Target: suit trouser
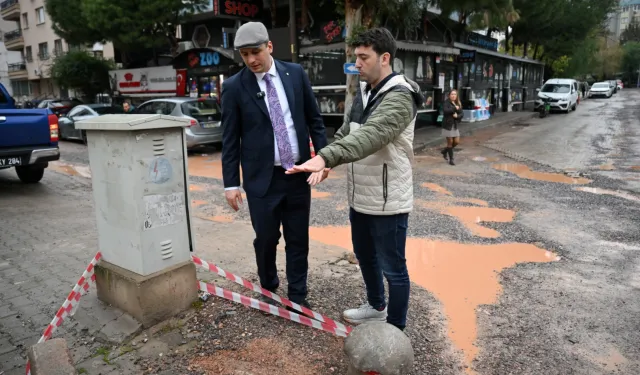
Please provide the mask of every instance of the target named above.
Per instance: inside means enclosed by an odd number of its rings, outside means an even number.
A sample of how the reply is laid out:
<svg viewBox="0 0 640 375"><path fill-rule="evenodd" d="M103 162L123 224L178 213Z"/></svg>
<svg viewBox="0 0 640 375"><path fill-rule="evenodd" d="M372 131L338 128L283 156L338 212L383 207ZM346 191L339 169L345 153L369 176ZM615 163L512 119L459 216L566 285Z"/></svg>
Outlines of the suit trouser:
<svg viewBox="0 0 640 375"><path fill-rule="evenodd" d="M280 226L282 225L285 242L286 264L286 272L288 284L288 298L297 303L303 302L307 295L307 283L309 240L309 222L311 198L311 190L306 180L306 174L286 175L284 169L280 167L274 167L271 183L265 196L257 197L247 194L248 207L250 212L251 220L256 236L254 243L259 279L262 287L273 291L279 287L279 281L276 264L277 247L281 235Z"/></svg>

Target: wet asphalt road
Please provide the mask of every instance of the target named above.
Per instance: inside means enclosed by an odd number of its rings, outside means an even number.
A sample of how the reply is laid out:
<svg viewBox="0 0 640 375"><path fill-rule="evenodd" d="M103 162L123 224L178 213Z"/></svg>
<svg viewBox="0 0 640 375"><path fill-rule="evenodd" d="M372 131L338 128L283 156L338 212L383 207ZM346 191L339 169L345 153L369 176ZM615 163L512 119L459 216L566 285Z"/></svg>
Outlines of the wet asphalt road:
<svg viewBox="0 0 640 375"><path fill-rule="evenodd" d="M418 351L415 355L430 365L423 368L447 374L477 373L482 374L637 374L640 362L640 211L640 91L624 90L613 98L584 101L572 114L554 114L544 119L535 118L518 126L482 131L470 138L463 138L455 167L448 166L435 148L417 156L414 171L416 207L411 216L407 255L412 280L435 297L446 316L447 334L458 356L470 369L449 365L438 368L436 362ZM312 208L312 240L349 249L349 240L344 171L337 169L332 178L320 186ZM218 170L219 152L209 149L196 153L191 159L192 183L206 187L193 192L192 198L211 203L198 208L205 214L223 216L235 221L249 221L246 207L238 214L231 213L221 202L222 187ZM63 160L75 164L88 163L84 145L62 142ZM413 337L423 324L409 322L408 334ZM341 305L353 305L361 301L344 300ZM416 368L415 374L427 373Z"/></svg>

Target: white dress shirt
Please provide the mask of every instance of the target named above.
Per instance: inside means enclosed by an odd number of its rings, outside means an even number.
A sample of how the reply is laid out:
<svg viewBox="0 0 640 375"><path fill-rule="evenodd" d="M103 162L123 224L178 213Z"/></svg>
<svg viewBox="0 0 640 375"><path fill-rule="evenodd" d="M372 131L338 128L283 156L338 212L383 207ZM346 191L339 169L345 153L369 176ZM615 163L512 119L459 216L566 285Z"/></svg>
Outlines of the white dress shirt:
<svg viewBox="0 0 640 375"><path fill-rule="evenodd" d="M264 100L268 110L271 114L271 109L269 105L267 93L267 85L264 79L265 74L271 74L272 82L276 89L280 105L282 110L292 152L295 162L300 162L300 155L297 134L285 90L281 79L278 74L273 57L271 60L271 67L267 73L254 73L261 91L265 93L263 101ZM274 132L274 166L281 166L280 156L276 137ZM224 190L229 190L237 189L240 187L229 187Z"/></svg>

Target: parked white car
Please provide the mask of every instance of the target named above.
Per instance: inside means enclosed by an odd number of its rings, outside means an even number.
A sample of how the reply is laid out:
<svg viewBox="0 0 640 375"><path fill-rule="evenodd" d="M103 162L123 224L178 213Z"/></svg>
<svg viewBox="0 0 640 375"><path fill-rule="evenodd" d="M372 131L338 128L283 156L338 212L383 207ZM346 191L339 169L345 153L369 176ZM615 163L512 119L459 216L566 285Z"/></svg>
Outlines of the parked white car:
<svg viewBox="0 0 640 375"><path fill-rule="evenodd" d="M577 108L578 100L579 96L578 91L578 81L571 79L549 79L538 92L537 99L535 104L536 110L543 105L543 99L548 99L551 110L560 111L568 113Z"/></svg>
<svg viewBox="0 0 640 375"><path fill-rule="evenodd" d="M590 98L601 97L611 98L614 92L614 87L611 86L609 82L597 82L592 86L590 92L589 96Z"/></svg>

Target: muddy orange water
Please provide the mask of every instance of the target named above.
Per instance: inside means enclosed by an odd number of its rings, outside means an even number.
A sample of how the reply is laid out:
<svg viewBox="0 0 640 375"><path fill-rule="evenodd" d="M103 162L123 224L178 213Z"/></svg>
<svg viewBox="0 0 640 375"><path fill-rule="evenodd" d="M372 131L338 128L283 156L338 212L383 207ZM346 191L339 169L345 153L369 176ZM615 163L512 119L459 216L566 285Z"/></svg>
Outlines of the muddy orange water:
<svg viewBox="0 0 640 375"><path fill-rule="evenodd" d="M432 191L438 193L451 196L453 194L443 187L437 184L433 183L424 183L420 186L427 188Z"/></svg>
<svg viewBox="0 0 640 375"><path fill-rule="evenodd" d="M551 182L569 184L587 184L592 181L585 178L574 178L561 174L557 173L539 172L531 171L528 166L521 164L495 164L491 166L497 170L509 172L514 174L521 178L533 180Z"/></svg>
<svg viewBox="0 0 640 375"><path fill-rule="evenodd" d="M192 206L199 206L206 205L207 203L207 201L201 200L192 200L191 202Z"/></svg>
<svg viewBox="0 0 640 375"><path fill-rule="evenodd" d="M512 222L516 213L511 210L487 207L448 206L442 206L442 203L430 202L422 202L424 208L439 210L443 214L457 218L472 234L486 238L497 238L501 236L499 232L493 229L480 225L481 222L496 222L505 223Z"/></svg>
<svg viewBox="0 0 640 375"><path fill-rule="evenodd" d="M640 166L631 166L630 169L635 170L640 170Z"/></svg>
<svg viewBox="0 0 640 375"><path fill-rule="evenodd" d="M312 198L320 199L324 199L330 197L332 194L328 192L323 192L316 190L318 189L313 189L312 188L311 193Z"/></svg>
<svg viewBox="0 0 640 375"><path fill-rule="evenodd" d="M203 186L195 184L190 184L189 187L189 191L203 191L205 190Z"/></svg>
<svg viewBox="0 0 640 375"><path fill-rule="evenodd" d="M218 157L204 156L190 156L188 159L188 167L189 175L194 176L204 177L218 179L222 180L222 169L221 162Z"/></svg>
<svg viewBox="0 0 640 375"><path fill-rule="evenodd" d="M599 165L598 169L606 171L611 171L616 170L616 167L611 164L610 164Z"/></svg>
<svg viewBox="0 0 640 375"><path fill-rule="evenodd" d="M553 253L530 244L510 243L491 245L462 244L456 242L440 241L418 238L408 238L406 252L407 265L412 281L432 292L442 303L448 319L448 333L456 347L464 352L465 362L470 366L477 353L478 349L474 344L477 337L476 314L475 310L479 305L496 303L498 297L502 290L498 277L499 272L520 263L531 262L550 262L558 259ZM339 246L352 252L351 233L349 227L312 227L309 234L313 240L329 245Z"/></svg>

